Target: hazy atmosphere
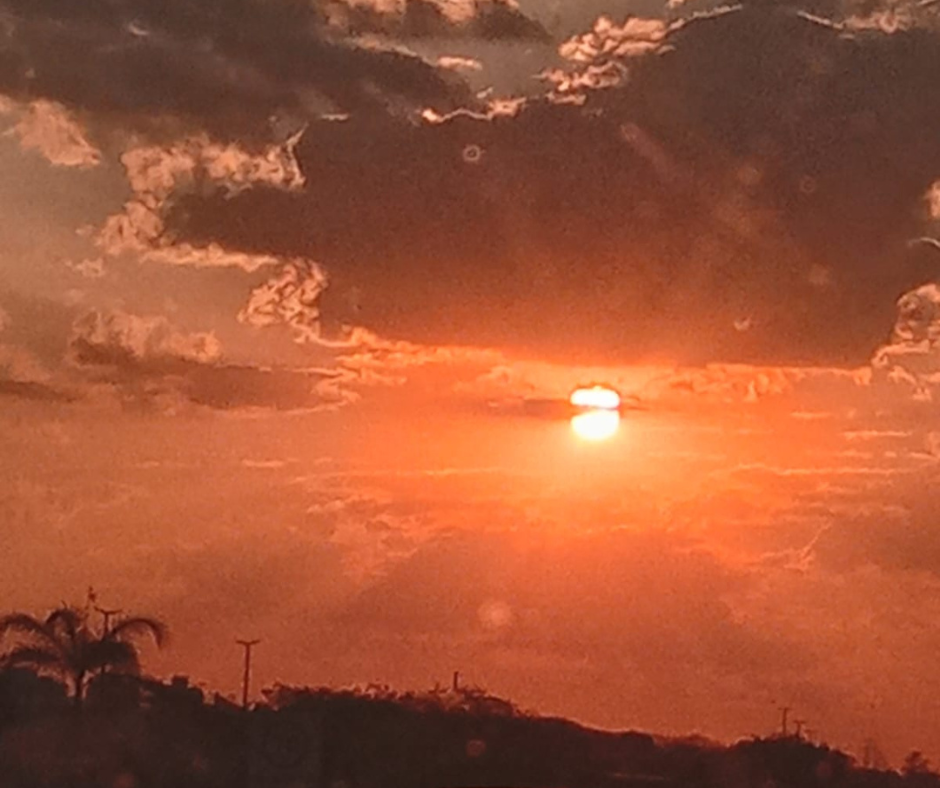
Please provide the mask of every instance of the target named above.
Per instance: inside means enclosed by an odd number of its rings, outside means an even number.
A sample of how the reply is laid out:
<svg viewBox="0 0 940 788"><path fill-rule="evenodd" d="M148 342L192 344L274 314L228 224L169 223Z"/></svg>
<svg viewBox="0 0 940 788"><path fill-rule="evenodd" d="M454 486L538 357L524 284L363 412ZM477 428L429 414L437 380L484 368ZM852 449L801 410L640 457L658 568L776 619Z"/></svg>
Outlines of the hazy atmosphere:
<svg viewBox="0 0 940 788"><path fill-rule="evenodd" d="M598 727L735 739L777 730L784 705L820 740L857 754L870 739L896 764L913 748L940 760L940 417L940 5L902 0L753 0L724 6L690 0L275 0L0 0L0 611L44 611L94 590L104 606L158 614L173 632L168 648L145 653L149 673L182 674L226 695L240 692L242 652L235 638L256 638L253 693L276 682L427 688L460 675L526 708ZM569 425L571 390L596 384L620 392L619 426L601 441Z"/></svg>

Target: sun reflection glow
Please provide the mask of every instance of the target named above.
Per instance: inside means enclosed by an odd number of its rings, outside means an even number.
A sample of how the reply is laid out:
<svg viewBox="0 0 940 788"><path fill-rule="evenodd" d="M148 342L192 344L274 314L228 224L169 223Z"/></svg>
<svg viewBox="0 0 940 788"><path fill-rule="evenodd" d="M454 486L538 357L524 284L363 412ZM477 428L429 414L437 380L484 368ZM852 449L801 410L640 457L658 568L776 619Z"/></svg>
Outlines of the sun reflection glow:
<svg viewBox="0 0 940 788"><path fill-rule="evenodd" d="M599 441L611 438L618 430L621 416L617 410L602 410L598 409L575 415L571 420L571 426L576 435L584 440L593 441Z"/></svg>

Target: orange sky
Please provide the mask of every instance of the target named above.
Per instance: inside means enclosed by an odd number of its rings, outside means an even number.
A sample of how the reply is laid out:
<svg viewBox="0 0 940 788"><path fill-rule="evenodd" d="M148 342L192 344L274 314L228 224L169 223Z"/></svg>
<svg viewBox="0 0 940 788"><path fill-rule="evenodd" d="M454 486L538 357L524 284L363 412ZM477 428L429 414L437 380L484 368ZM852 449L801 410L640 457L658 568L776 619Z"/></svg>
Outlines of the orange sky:
<svg viewBox="0 0 940 788"><path fill-rule="evenodd" d="M433 35L404 18L324 2L294 18L272 0L251 0L239 19L181 18L175 6L125 0L115 14L62 19L62 4L38 0L16 12L14 68L0 61L0 209L0 607L40 611L94 589L106 605L165 617L173 644L144 663L159 676L183 672L226 694L241 680L237 637L259 637L254 685L383 683L421 690L453 673L529 708L601 726L730 739L773 731L784 705L822 740L858 753L870 737L897 763L911 748L939 758L940 544L937 503L940 288L936 281L940 105L925 79L940 62L935 11L901 3L880 11L850 2L712 9L635 3L485 4L461 23L427 8ZM602 381L624 397L620 431L606 442L579 441L564 416L571 389ZM77 48L56 37L78 25L92 46Z"/></svg>

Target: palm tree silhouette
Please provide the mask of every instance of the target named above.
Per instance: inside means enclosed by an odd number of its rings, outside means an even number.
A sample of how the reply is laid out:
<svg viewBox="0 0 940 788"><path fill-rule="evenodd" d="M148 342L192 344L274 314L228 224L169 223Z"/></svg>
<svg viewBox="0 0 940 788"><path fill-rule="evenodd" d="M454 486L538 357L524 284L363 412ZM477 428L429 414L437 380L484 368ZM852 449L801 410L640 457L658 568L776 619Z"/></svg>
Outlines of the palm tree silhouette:
<svg viewBox="0 0 940 788"><path fill-rule="evenodd" d="M167 628L160 620L146 617L131 617L122 619L108 628L98 631L90 624L88 611L68 606L63 606L52 611L44 620L25 613L14 613L0 618L0 639L12 634L17 641L0 655L0 666L28 666L38 671L57 674L65 678L70 685L76 708L81 706L89 679L94 675L109 671L135 675L140 673L139 648L135 641L144 636L150 636L159 648L167 638Z"/></svg>

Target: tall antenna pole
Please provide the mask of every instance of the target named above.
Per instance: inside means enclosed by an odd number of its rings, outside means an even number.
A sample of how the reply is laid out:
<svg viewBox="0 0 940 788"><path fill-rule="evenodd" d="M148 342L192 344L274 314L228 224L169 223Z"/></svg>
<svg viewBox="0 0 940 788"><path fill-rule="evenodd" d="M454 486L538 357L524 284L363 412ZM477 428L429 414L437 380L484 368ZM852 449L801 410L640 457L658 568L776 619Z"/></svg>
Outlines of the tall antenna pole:
<svg viewBox="0 0 940 788"><path fill-rule="evenodd" d="M236 643L244 647L245 651L244 656L244 666L242 690L242 707L247 709L248 703L249 686L250 676L251 654L251 649L261 641L257 639L253 640L236 640Z"/></svg>
<svg viewBox="0 0 940 788"><path fill-rule="evenodd" d="M103 633L105 636L109 634L111 618L120 614L124 611L120 609L104 609L96 605L95 610L103 616Z"/></svg>
<svg viewBox="0 0 940 788"><path fill-rule="evenodd" d="M789 711L791 710L790 707L784 707L780 707L779 711L781 712L781 733L784 738L788 735L788 727L787 723Z"/></svg>

